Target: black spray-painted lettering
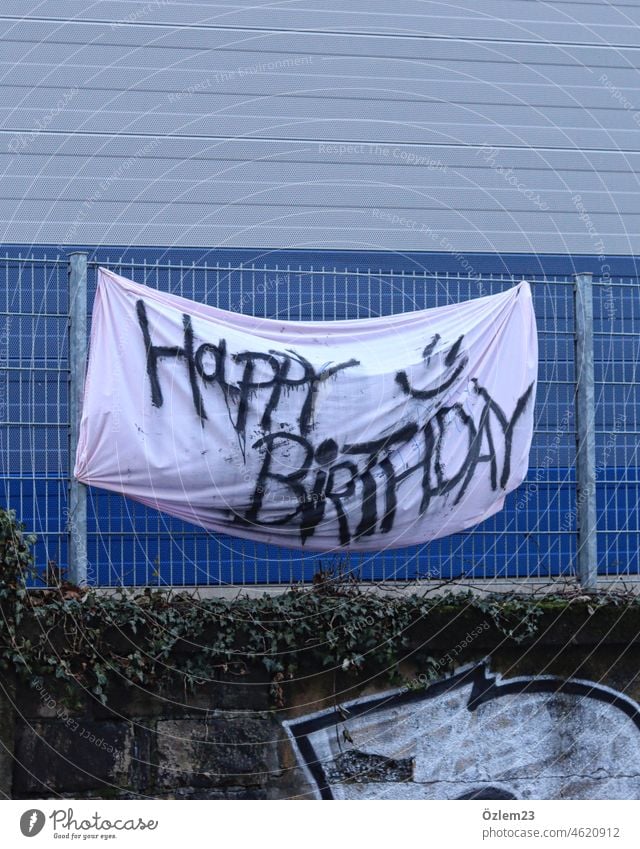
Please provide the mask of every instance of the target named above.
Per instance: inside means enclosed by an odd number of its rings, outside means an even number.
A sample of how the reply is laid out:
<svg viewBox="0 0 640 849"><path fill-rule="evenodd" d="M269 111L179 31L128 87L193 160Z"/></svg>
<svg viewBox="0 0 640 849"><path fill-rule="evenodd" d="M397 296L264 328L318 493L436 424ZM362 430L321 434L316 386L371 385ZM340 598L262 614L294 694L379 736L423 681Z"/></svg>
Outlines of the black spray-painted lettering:
<svg viewBox="0 0 640 849"><path fill-rule="evenodd" d="M394 527L399 491L405 481L417 479L421 489L420 515L424 514L434 499L453 493L453 504L459 503L478 469L484 464L488 464L490 485L493 491L505 488L509 479L514 428L525 410L533 392L533 382L518 400L513 414L509 418L487 391L475 382L475 390L483 402L477 425L460 403L442 407L427 421L410 423L379 439L359 444L346 444L339 448L333 439L324 440L316 449L307 438L285 432L272 434L254 443L253 448L265 453L250 508L243 514L235 514L235 521L245 525L286 525L297 521L302 543L312 535L331 507L338 524L338 543L343 546L364 536L389 533ZM461 426L466 429L466 450L456 469L448 471L443 465L443 454L447 437L456 421L456 434ZM273 485L285 485L296 507L287 514L270 517L274 502L265 503L265 495ZM407 466L398 465L393 450L417 441L416 461ZM361 517L353 530L348 517L354 515ZM352 457L360 462L345 460L333 463L340 455ZM383 502L382 516L378 515L378 500ZM299 451L299 458L296 463L294 447ZM495 450L499 443L502 447L501 455ZM286 475L279 469L286 467Z"/></svg>
<svg viewBox="0 0 640 849"><path fill-rule="evenodd" d="M283 390L304 390L305 394L298 421L300 435L307 436L312 430L313 409L319 384L337 375L340 371L360 365L355 358L318 371L307 359L291 350L262 352L246 351L228 355L225 338L216 343L204 342L195 349L193 328L190 315L183 314L183 346L162 346L153 344L144 300L139 299L136 305L137 317L143 335L152 403L156 407L162 407L164 401L158 371L159 362L163 359L171 358L186 362L194 409L202 423L208 418L198 381L199 377L205 386L218 386L222 391L233 426L240 438L244 441L251 400L258 391L270 390L260 421L261 428L267 432L271 430L273 414L277 409ZM230 362L241 367L241 376L233 383L227 377ZM264 364L271 370L268 379L254 379L258 363ZM231 414L232 404L236 409L234 418ZM297 368L302 374L291 374Z"/></svg>

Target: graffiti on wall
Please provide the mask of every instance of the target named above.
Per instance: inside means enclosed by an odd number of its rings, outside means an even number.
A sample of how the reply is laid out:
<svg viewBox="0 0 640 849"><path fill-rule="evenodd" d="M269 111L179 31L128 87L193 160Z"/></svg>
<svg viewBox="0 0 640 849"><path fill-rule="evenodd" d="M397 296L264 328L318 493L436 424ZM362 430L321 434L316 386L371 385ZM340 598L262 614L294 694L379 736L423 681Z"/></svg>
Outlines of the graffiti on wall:
<svg viewBox="0 0 640 849"><path fill-rule="evenodd" d="M302 768L315 795L322 799L640 799L640 707L623 693L590 681L542 676L505 679L493 674L485 661L417 692L406 688L356 700L325 711L288 721L286 726Z"/></svg>

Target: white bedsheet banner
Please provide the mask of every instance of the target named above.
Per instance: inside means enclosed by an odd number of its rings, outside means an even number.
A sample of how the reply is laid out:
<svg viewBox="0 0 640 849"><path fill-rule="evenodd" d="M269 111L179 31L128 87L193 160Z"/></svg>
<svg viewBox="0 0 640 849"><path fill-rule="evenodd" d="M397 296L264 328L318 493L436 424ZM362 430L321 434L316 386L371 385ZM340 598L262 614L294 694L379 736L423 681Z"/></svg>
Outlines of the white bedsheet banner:
<svg viewBox="0 0 640 849"><path fill-rule="evenodd" d="M532 432L538 355L536 329L529 285L524 281L503 293L466 302L382 318L324 322L291 322L231 313L152 289L100 269L92 324L89 360L75 470L77 480L121 494L214 531L291 547L325 551L378 550L424 542L472 527L501 509L506 494L518 486L526 475Z"/></svg>

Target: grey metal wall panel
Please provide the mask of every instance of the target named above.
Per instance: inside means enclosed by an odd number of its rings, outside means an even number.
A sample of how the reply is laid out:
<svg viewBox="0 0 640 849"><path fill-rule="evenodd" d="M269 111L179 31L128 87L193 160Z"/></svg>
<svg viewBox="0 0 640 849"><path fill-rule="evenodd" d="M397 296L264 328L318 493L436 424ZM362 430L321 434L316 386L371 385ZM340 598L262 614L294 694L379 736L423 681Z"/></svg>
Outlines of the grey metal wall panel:
<svg viewBox="0 0 640 849"><path fill-rule="evenodd" d="M212 222L185 222L176 210L170 221L157 221L150 218L109 222L108 226L98 221L82 222L82 226L44 219L41 211L35 220L20 219L20 229L15 227L15 218L0 218L0 228L6 231L26 233L30 243L58 246L66 232L70 235L64 244L77 244L82 236L90 245L135 245L244 247L248 245L269 250L275 245L285 248L301 248L317 250L332 249L360 251L384 250L401 253L416 251L451 251L454 255L463 251L531 253L533 272L537 267L534 255L538 253L572 253L599 254L588 234L580 231L549 233L518 230L519 224L511 218L505 221L504 229L492 230L481 227L481 222L463 220L460 227L446 232L436 230L432 237L426 237L414 231L389 227L372 231L367 222L350 224L348 228L331 225L330 214L324 216L319 224L308 223L300 224L294 219L266 219L256 226L218 226ZM599 232L606 245L606 256L639 254L637 233L624 234L620 229L615 232ZM473 274L473 262L469 268L466 263L460 267Z"/></svg>
<svg viewBox="0 0 640 849"><path fill-rule="evenodd" d="M64 11L69 18L86 19L116 25L172 24L183 26L260 28L330 32L441 35L449 37L558 41L577 43L636 44L633 28L640 21L640 10L632 4L599 2L532 2L520 0L459 0L455 3L432 2L420 0L401 0L391 6L384 0L346 5L343 0L306 0L294 2L209 3L166 2L162 0L150 0L93 3L89 6L82 0L65 0ZM48 0L27 11L19 0L3 0L2 15L58 20L60 15L60 2Z"/></svg>
<svg viewBox="0 0 640 849"><path fill-rule="evenodd" d="M152 194L161 202L190 191L228 193L233 186L237 186L236 199L250 193L280 188L288 193L288 202L299 200L290 196L297 186L304 185L310 193L326 187L383 187L404 192L403 202L407 209L422 205L420 196L439 198L442 189L456 194L458 208L485 208L494 201L512 209L528 199L493 169L488 173L472 161L456 167L414 168L381 162L292 161L283 154L277 158L260 158L255 161L241 161L222 158L193 157L188 160L165 158L152 162L135 158L117 178L113 176L123 165L117 157L95 156L89 164L84 157L72 155L56 155L56 176L49 175L49 157L22 155L17 163L9 154L0 152L0 169L3 173L3 197L23 198L26 184L36 197L59 197L63 190L69 198L84 199L98 189L105 198L120 199L124 185L127 195ZM559 173L540 167L520 170L519 178L540 194L542 201L557 208L574 209L568 189L580 193L594 211L622 210L638 192L637 177L632 182L626 171L594 171L573 169ZM384 199L378 195L374 201L379 205L384 205Z"/></svg>
<svg viewBox="0 0 640 849"><path fill-rule="evenodd" d="M256 3L105 2L43 2L27 13L13 0L5 0L0 10L0 75L4 88L0 109L1 234L5 241L66 243L91 242L256 246L304 246L414 250L482 250L613 253L640 253L640 206L637 202L640 116L640 5L572 0L544 4L520 0L444 3L399 0L392 8L381 0L346 5L339 0Z"/></svg>
<svg viewBox="0 0 640 849"><path fill-rule="evenodd" d="M324 181L310 174L310 183L305 183L304 204L290 197L300 188L300 183L284 180L275 183L236 179L232 172L223 179L197 181L164 176L156 182L143 178L126 178L108 183L100 192L100 208L107 203L124 208L135 202L141 215L143 204L159 209L165 206L201 206L201 215L218 207L279 207L281 212L325 208L359 210L392 210L397 214L412 216L419 221L431 221L434 214L443 222L442 211L449 208L451 202L443 200L447 192L456 191L455 214L461 216L467 213L502 211L506 214L536 212L536 206L552 213L567 213L574 217L576 208L567 192L561 189L541 190L536 182L531 190L541 199L537 205L526 195L503 184L482 191L470 180L455 179L451 172L434 180L434 185L402 185L371 179L368 186L352 179ZM35 177L29 181L29 191L37 200L24 200L25 177L7 177L3 178L3 197L19 202L21 211L48 200L48 210L54 215L52 204L73 214L96 190L96 179L88 177ZM632 216L639 214L638 190L620 192L614 197L599 191L587 191L580 189L581 200L587 204L592 215L624 215L627 228L636 226ZM196 214L196 210L182 209L181 214ZM123 184L127 200L123 201Z"/></svg>

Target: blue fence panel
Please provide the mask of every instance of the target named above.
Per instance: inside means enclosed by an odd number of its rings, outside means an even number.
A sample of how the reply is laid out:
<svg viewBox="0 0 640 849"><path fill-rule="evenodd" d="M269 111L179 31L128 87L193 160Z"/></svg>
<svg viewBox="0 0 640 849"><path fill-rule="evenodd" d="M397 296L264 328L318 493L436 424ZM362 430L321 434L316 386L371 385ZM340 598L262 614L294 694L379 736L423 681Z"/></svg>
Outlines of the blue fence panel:
<svg viewBox="0 0 640 849"><path fill-rule="evenodd" d="M640 543L640 482L639 478L640 410L639 364L640 360L640 291L637 278L608 279L594 281L594 354L596 421L596 499L598 530L598 565L600 574L620 576L638 574Z"/></svg>
<svg viewBox="0 0 640 849"><path fill-rule="evenodd" d="M462 260L450 255L410 255L303 252L216 251L100 248L91 251L89 267L89 309L93 303L97 267L102 264L138 282L226 309L271 317L328 320L390 314L466 300L504 290L524 277L532 283L540 346L539 382L529 474L523 485L506 499L505 510L470 531L422 546L340 558L273 547L207 532L112 493L90 488L88 492L88 553L90 582L100 585L242 585L310 581L319 568L339 567L367 581L404 581L419 578L544 578L575 574L576 545L573 270L587 271L590 259L553 258L470 256L460 272ZM4 376L0 388L0 453L7 501L40 538L36 551L40 568L50 561L67 566L66 517L69 461L67 256L44 259L45 249L33 249L25 260L13 249L1 265L3 319L0 352ZM638 574L638 400L634 381L638 358L638 278L621 276L594 284L597 383L599 566L601 574ZM620 259L617 270L633 272L630 261Z"/></svg>
<svg viewBox="0 0 640 849"><path fill-rule="evenodd" d="M69 379L68 360L68 310L67 261L65 257L42 256L36 259L22 260L16 251L14 259L0 257L0 414L0 461L5 487L5 503L16 510L17 515L40 539L36 551L39 568L44 572L48 561L66 564L68 547L66 520L68 489L69 422L68 393Z"/></svg>

